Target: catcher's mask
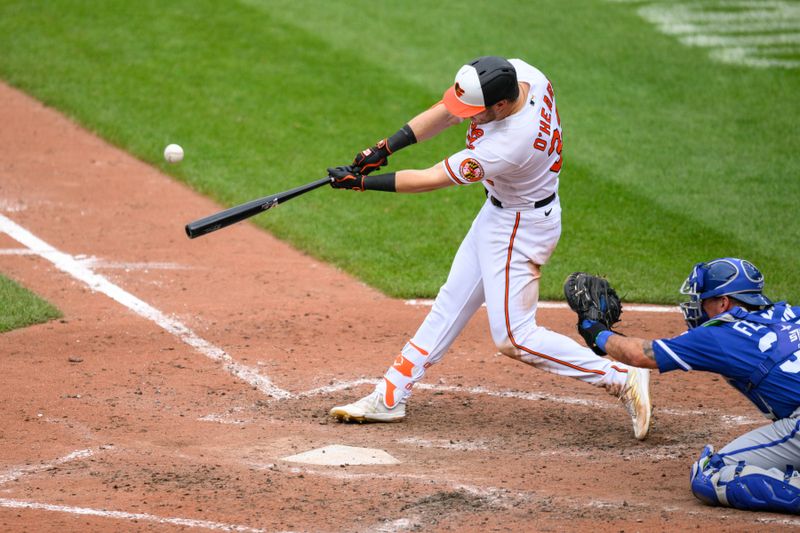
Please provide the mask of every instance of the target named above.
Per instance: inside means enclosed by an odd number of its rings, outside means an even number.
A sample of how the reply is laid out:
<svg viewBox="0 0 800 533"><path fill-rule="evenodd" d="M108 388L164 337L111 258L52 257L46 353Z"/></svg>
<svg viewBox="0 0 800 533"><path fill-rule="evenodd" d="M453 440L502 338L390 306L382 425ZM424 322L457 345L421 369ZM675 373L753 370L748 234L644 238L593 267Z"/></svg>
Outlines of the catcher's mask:
<svg viewBox="0 0 800 533"><path fill-rule="evenodd" d="M764 278L761 272L749 261L735 258L724 258L696 264L681 288L679 292L690 296L690 300L680 304L687 326L691 329L700 325L710 319L702 308L702 301L709 298L721 296L729 296L744 303L757 307L764 307L772 305L771 300L762 294Z"/></svg>

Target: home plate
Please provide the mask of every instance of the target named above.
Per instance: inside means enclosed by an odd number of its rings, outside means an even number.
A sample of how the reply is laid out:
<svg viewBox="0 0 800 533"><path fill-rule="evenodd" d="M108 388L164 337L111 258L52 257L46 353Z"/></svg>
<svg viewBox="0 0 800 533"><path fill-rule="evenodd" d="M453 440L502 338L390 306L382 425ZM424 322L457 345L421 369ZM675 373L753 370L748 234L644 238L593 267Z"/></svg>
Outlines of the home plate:
<svg viewBox="0 0 800 533"><path fill-rule="evenodd" d="M400 462L385 451L378 449L364 448L339 445L331 445L325 447L282 458L286 461L318 465L356 465L397 464Z"/></svg>

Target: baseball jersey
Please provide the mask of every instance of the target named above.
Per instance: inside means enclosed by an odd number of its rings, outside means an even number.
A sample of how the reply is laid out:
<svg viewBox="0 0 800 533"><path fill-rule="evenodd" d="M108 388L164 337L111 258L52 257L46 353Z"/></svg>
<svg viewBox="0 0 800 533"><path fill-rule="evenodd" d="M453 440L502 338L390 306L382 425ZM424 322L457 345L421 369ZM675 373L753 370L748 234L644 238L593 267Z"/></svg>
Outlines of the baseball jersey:
<svg viewBox="0 0 800 533"><path fill-rule="evenodd" d="M543 73L534 67L518 59L511 59L510 63L515 67L518 81L529 84L527 103L520 111L501 120L479 125L472 122L466 136L466 148L442 161L449 178L459 185L482 182L491 195L501 201L504 207L515 208L524 208L558 191L558 176L561 168L562 134L553 88Z"/></svg>
<svg viewBox="0 0 800 533"><path fill-rule="evenodd" d="M656 340L653 344L655 359L660 371L665 372L677 369L707 371L722 375L729 383L746 396L769 418L778 419L800 414L800 308L781 302L766 310L750 313L738 307L711 319L700 327L694 328L675 338Z"/></svg>

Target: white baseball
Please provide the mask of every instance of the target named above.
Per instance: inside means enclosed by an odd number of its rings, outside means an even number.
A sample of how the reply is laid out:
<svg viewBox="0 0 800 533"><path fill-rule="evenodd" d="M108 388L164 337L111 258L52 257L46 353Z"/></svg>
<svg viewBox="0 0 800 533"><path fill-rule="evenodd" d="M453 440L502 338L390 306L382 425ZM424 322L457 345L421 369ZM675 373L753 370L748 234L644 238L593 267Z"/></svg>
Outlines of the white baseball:
<svg viewBox="0 0 800 533"><path fill-rule="evenodd" d="M183 159L184 153L182 147L176 144L169 144L164 151L164 157L167 162L171 163L175 163L179 162Z"/></svg>

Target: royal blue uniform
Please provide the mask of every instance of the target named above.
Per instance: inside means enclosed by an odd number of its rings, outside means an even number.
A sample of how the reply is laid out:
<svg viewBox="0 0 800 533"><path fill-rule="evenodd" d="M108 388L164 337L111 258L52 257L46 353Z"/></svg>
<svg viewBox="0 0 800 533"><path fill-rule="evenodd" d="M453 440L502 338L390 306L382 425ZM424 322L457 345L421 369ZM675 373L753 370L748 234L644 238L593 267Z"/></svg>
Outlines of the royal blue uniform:
<svg viewBox="0 0 800 533"><path fill-rule="evenodd" d="M656 361L661 373L677 369L707 371L722 375L736 388L745 395L770 419L779 419L789 417L800 407L800 352L800 327L800 308L780 303L765 311L749 313L740 308L735 308L675 338L654 341L653 346ZM748 387L751 378L761 364L777 351L776 362L757 386ZM775 320L774 324L763 323Z"/></svg>
<svg viewBox="0 0 800 533"><path fill-rule="evenodd" d="M720 375L755 404L773 423L753 430L739 437L715 453L713 447L707 446L693 467L691 477L693 493L701 500L713 505L721 504L744 509L800 513L800 477L797 472L800 468L800 308L781 302L762 311L749 312L738 306L675 338L653 341L653 350L659 370L665 372L677 369L707 371Z"/></svg>

